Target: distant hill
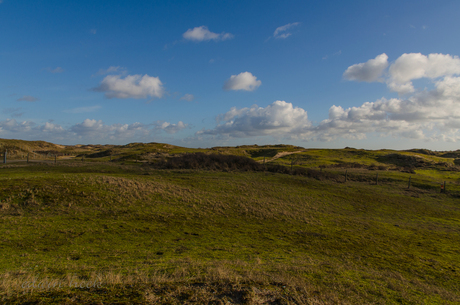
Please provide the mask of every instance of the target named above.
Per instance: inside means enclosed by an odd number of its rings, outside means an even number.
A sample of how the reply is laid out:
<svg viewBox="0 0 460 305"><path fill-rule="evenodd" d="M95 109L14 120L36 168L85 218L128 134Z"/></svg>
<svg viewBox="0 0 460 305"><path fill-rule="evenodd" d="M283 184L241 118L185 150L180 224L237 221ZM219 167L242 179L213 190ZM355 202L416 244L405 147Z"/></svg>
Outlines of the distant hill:
<svg viewBox="0 0 460 305"><path fill-rule="evenodd" d="M189 148L158 142L144 143L136 142L123 145L86 145L82 144L74 145L60 145L42 141L33 141L0 139L0 155L7 148L9 158L16 159L24 159L29 152L43 156L67 156L82 157L99 161L122 161L126 160L152 162L189 153L198 153L232 155L248 157L259 162L273 162L283 165L289 165L293 162L298 165L309 167L327 166L340 167L348 167L358 163L368 166L390 166L415 167L444 166L455 163L453 159L460 159L460 150L454 151L439 151L435 152L427 149L413 149L401 151L391 150L373 150L355 149L347 147L343 149L307 149L298 146L281 144L269 145L253 145L227 146L207 148Z"/></svg>

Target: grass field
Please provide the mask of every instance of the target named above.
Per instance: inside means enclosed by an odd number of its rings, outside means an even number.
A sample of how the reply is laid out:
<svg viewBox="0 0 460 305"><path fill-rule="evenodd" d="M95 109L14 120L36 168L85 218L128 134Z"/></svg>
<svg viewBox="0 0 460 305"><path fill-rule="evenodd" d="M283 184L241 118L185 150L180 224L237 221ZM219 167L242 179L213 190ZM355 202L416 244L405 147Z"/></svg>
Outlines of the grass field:
<svg viewBox="0 0 460 305"><path fill-rule="evenodd" d="M188 303L223 304L460 304L460 177L453 158L411 152L344 150L310 150L289 146L218 148L207 150L191 150L170 146L134 144L125 148L110 147L127 158L110 163L107 156L88 158L92 162L62 159L57 163L9 163L0 165L0 300L6 304L184 304ZM163 149L161 159L188 152L234 154L260 160L272 158L281 152L297 152L274 160L273 164L313 168L335 175L333 179L259 171L220 171L204 169L159 169L154 162L136 162L136 157L153 153L150 149ZM439 186L445 180L448 193L439 193ZM90 147L87 154L103 151L107 149ZM408 190L409 176L412 184Z"/></svg>

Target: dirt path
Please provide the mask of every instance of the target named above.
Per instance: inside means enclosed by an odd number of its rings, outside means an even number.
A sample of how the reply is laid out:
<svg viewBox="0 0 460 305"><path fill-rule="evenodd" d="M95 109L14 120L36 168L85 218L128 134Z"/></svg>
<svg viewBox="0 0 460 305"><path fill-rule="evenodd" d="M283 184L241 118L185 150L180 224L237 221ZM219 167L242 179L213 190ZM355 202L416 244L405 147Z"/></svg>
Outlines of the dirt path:
<svg viewBox="0 0 460 305"><path fill-rule="evenodd" d="M299 153L304 151L306 150L302 150L300 151L288 152L284 151L286 152L281 152L277 153L274 157L270 159L265 161L266 162L271 162L279 158L289 155ZM262 163L263 163L263 160L258 161Z"/></svg>

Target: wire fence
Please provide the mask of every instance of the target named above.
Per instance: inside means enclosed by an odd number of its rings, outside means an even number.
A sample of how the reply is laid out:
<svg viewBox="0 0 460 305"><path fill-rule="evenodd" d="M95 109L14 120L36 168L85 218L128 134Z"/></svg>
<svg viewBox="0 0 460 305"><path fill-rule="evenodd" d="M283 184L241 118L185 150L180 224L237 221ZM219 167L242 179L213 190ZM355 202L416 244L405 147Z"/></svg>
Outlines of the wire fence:
<svg viewBox="0 0 460 305"><path fill-rule="evenodd" d="M320 175L318 176L323 176L327 179L330 174L334 174L334 181L346 183L349 182L367 182L374 185L385 184L389 182L402 182L401 177L395 178L385 175L385 171L377 172L373 176L368 168L365 173L362 171L350 170L346 169L342 171L335 169L329 170L325 167L320 166L318 171ZM27 153L16 152L12 155L8 155L8 149L2 153L2 164L13 163L38 163L43 162L56 164L60 161L68 160L79 161L85 161L84 155L80 157L73 154L66 154L61 152L47 151L35 151ZM425 181L421 183L410 176L407 179L407 189L416 188L428 188L434 190L438 190L439 193L447 193L449 188L451 188L446 180L435 182L433 181L429 183ZM286 168L280 172L294 175L302 175L303 170L299 173L299 169L306 169L294 157L287 166L283 165L276 166ZM272 163L264 158L262 162L264 167L264 171L267 170L267 164ZM112 160L111 154L109 161L116 161L116 159ZM136 157L136 162L139 162ZM452 185L453 182L449 181Z"/></svg>

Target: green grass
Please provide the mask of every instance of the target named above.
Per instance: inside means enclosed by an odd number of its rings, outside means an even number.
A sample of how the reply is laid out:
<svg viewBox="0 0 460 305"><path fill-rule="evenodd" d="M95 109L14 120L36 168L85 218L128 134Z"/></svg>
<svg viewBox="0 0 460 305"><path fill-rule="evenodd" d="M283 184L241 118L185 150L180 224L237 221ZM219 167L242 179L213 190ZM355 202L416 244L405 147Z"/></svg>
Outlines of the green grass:
<svg viewBox="0 0 460 305"><path fill-rule="evenodd" d="M350 181L343 183L316 180L303 177L259 172L222 172L179 170L175 171L157 170L145 165L70 161L53 164L6 165L0 168L0 242L1 298L9 304L41 301L45 303L118 302L146 303L151 302L182 303L197 300L202 303L230 301L236 303L256 304L262 300L281 303L318 304L458 304L460 284L460 227L459 188L453 183L448 194L439 194L435 183L441 178L456 182L457 172L446 173L435 170L418 170L413 174L390 171L379 171L379 186L373 183L376 172L363 169L349 170ZM371 164L381 153L353 153L337 150L316 150L298 154L332 163L342 160ZM39 280L52 279L65 283L64 288L25 290L20 286L34 278ZM104 284L102 288L68 288L72 277L81 282L97 279ZM407 177L412 176L413 187L407 191ZM342 173L342 169L326 169Z"/></svg>

